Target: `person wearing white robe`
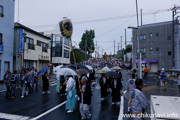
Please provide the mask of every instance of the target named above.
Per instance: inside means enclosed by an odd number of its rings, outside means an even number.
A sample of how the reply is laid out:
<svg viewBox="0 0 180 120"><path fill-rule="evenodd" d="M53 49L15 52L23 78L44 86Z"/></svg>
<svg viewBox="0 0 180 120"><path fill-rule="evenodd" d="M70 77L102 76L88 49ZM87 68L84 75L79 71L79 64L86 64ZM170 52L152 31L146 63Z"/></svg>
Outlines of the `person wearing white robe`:
<svg viewBox="0 0 180 120"><path fill-rule="evenodd" d="M75 80L71 77L73 76L67 76L68 80L66 84L67 99L66 106L66 110L68 110L67 113L72 113L75 109Z"/></svg>

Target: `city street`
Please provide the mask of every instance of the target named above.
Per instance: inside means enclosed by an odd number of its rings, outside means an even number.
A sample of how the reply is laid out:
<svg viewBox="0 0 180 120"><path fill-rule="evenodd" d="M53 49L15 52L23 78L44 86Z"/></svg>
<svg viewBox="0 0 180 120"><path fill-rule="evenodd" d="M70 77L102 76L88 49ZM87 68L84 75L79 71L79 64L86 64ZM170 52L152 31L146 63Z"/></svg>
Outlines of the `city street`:
<svg viewBox="0 0 180 120"><path fill-rule="evenodd" d="M51 87L50 88L50 94L42 95L41 90L41 85L38 92L34 92L23 99L20 98L21 93L21 89L17 89L16 94L17 97L14 99L5 99L5 91L0 93L0 98L1 104L0 109L0 113L5 115L8 114L5 118L9 118L13 116L13 115L17 115L12 119L18 118L29 119L33 119L47 120L51 119L56 120L80 120L81 116L80 117L78 102L76 102L76 107L75 112L71 114L67 114L65 108L66 97L64 96L61 97L60 95L56 94L55 89L56 85L55 84L55 80L51 80L50 83ZM91 110L92 116L91 120L118 120L119 112L120 114L120 105L112 105L111 98L110 94L107 100L102 102L101 103L100 93L100 89L96 89L94 86L94 90L92 98L92 102L90 110ZM145 86L143 90L148 100L150 100L150 95L158 95L173 96L177 96L178 94L177 81L172 84L168 81L168 87L167 91L163 91L157 86L157 82L155 81L159 78L155 76L149 76L147 81L146 79L145 82ZM126 89L126 84L128 76L127 77L127 73L124 69L122 73L123 74L124 80L122 83L124 87L123 88L124 92ZM127 100L128 99L124 98L124 108L122 108L121 109L123 109L123 113L127 113ZM150 113L150 108L149 106L148 113Z"/></svg>

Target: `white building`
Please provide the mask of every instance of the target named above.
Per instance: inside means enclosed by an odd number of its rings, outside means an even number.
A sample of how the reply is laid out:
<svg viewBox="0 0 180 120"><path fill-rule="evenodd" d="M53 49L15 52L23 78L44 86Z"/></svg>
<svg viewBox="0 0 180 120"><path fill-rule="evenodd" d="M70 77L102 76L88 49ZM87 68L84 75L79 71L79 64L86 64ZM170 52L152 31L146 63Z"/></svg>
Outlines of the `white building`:
<svg viewBox="0 0 180 120"><path fill-rule="evenodd" d="M0 0L0 81L3 80L3 77L8 68L12 73L13 71L13 45L14 27L14 7L15 1L13 0Z"/></svg>
<svg viewBox="0 0 180 120"><path fill-rule="evenodd" d="M15 23L14 26L14 69L22 71L21 70L23 69L35 67L36 68L39 70L45 67L48 67L48 65L50 62L50 53L49 44L50 38L25 26L19 23ZM25 47L22 47L23 46Z"/></svg>
<svg viewBox="0 0 180 120"><path fill-rule="evenodd" d="M44 36L45 35L51 38L52 40L53 38L52 45L52 64L55 66L61 65L65 65L70 64L70 56L71 48L70 39L68 39L62 36L59 32L51 31L46 31L48 32L44 32Z"/></svg>

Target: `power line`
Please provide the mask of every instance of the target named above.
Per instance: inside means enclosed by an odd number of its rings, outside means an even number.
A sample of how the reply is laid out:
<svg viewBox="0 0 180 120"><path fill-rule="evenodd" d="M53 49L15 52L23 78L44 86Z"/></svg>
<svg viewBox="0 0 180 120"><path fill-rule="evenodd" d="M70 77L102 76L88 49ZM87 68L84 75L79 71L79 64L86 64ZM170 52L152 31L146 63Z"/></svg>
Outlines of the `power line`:
<svg viewBox="0 0 180 120"><path fill-rule="evenodd" d="M73 22L74 25L81 24L89 23L102 22L114 20L125 19L125 18L134 17L137 15L135 14L128 14L130 15L119 16L104 18L95 19L91 20L87 20L81 21ZM155 10L150 12L145 12L144 11L143 16L148 15L154 14L156 12L157 13L168 12L172 9L170 8L166 9ZM44 25L32 26L30 27L35 28L50 27L55 26L58 24L50 24L48 25Z"/></svg>

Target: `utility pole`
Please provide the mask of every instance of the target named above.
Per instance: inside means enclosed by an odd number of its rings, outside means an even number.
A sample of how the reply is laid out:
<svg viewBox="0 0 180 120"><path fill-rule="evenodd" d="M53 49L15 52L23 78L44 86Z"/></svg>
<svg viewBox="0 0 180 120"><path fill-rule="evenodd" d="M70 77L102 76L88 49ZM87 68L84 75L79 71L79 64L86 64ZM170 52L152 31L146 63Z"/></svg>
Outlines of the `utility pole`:
<svg viewBox="0 0 180 120"><path fill-rule="evenodd" d="M125 50L126 48L126 41L127 43L126 34L126 27L125 30ZM126 55L125 62L127 62L127 53Z"/></svg>
<svg viewBox="0 0 180 120"><path fill-rule="evenodd" d="M86 28L85 35L86 33L85 45L85 62L87 59L87 33L88 33Z"/></svg>
<svg viewBox="0 0 180 120"><path fill-rule="evenodd" d="M180 23L176 21L178 21L178 17L180 17L176 14L180 13L180 11L177 10L180 10L180 6L174 6L172 9L172 32L173 46L173 53L172 51L173 55L173 70L174 68L179 69L179 57L179 53L178 50L179 52L178 45L177 47L175 46L176 44L180 45L176 42L180 42L176 40L175 29L180 29L176 27L178 26L177 25ZM177 53L178 54L175 55L175 53ZM176 58L176 61L175 60ZM175 64L176 63L176 66Z"/></svg>
<svg viewBox="0 0 180 120"><path fill-rule="evenodd" d="M141 10L141 27L143 23L142 12L142 8Z"/></svg>
<svg viewBox="0 0 180 120"><path fill-rule="evenodd" d="M18 17L17 21L19 24L19 9L20 5L19 7L20 3L19 4L20 0L18 0Z"/></svg>
<svg viewBox="0 0 180 120"><path fill-rule="evenodd" d="M141 66L142 68L141 63L141 59L142 55L141 57L140 44L140 35L139 22L138 9L138 1L136 0L136 7L137 21L137 29L138 33L137 31L138 39L138 51L139 55L138 64L139 66L138 67L139 71L138 69L139 75L139 77L142 78L142 72L141 68L142 70Z"/></svg>
<svg viewBox="0 0 180 120"><path fill-rule="evenodd" d="M115 39L114 41L114 58L115 56Z"/></svg>

